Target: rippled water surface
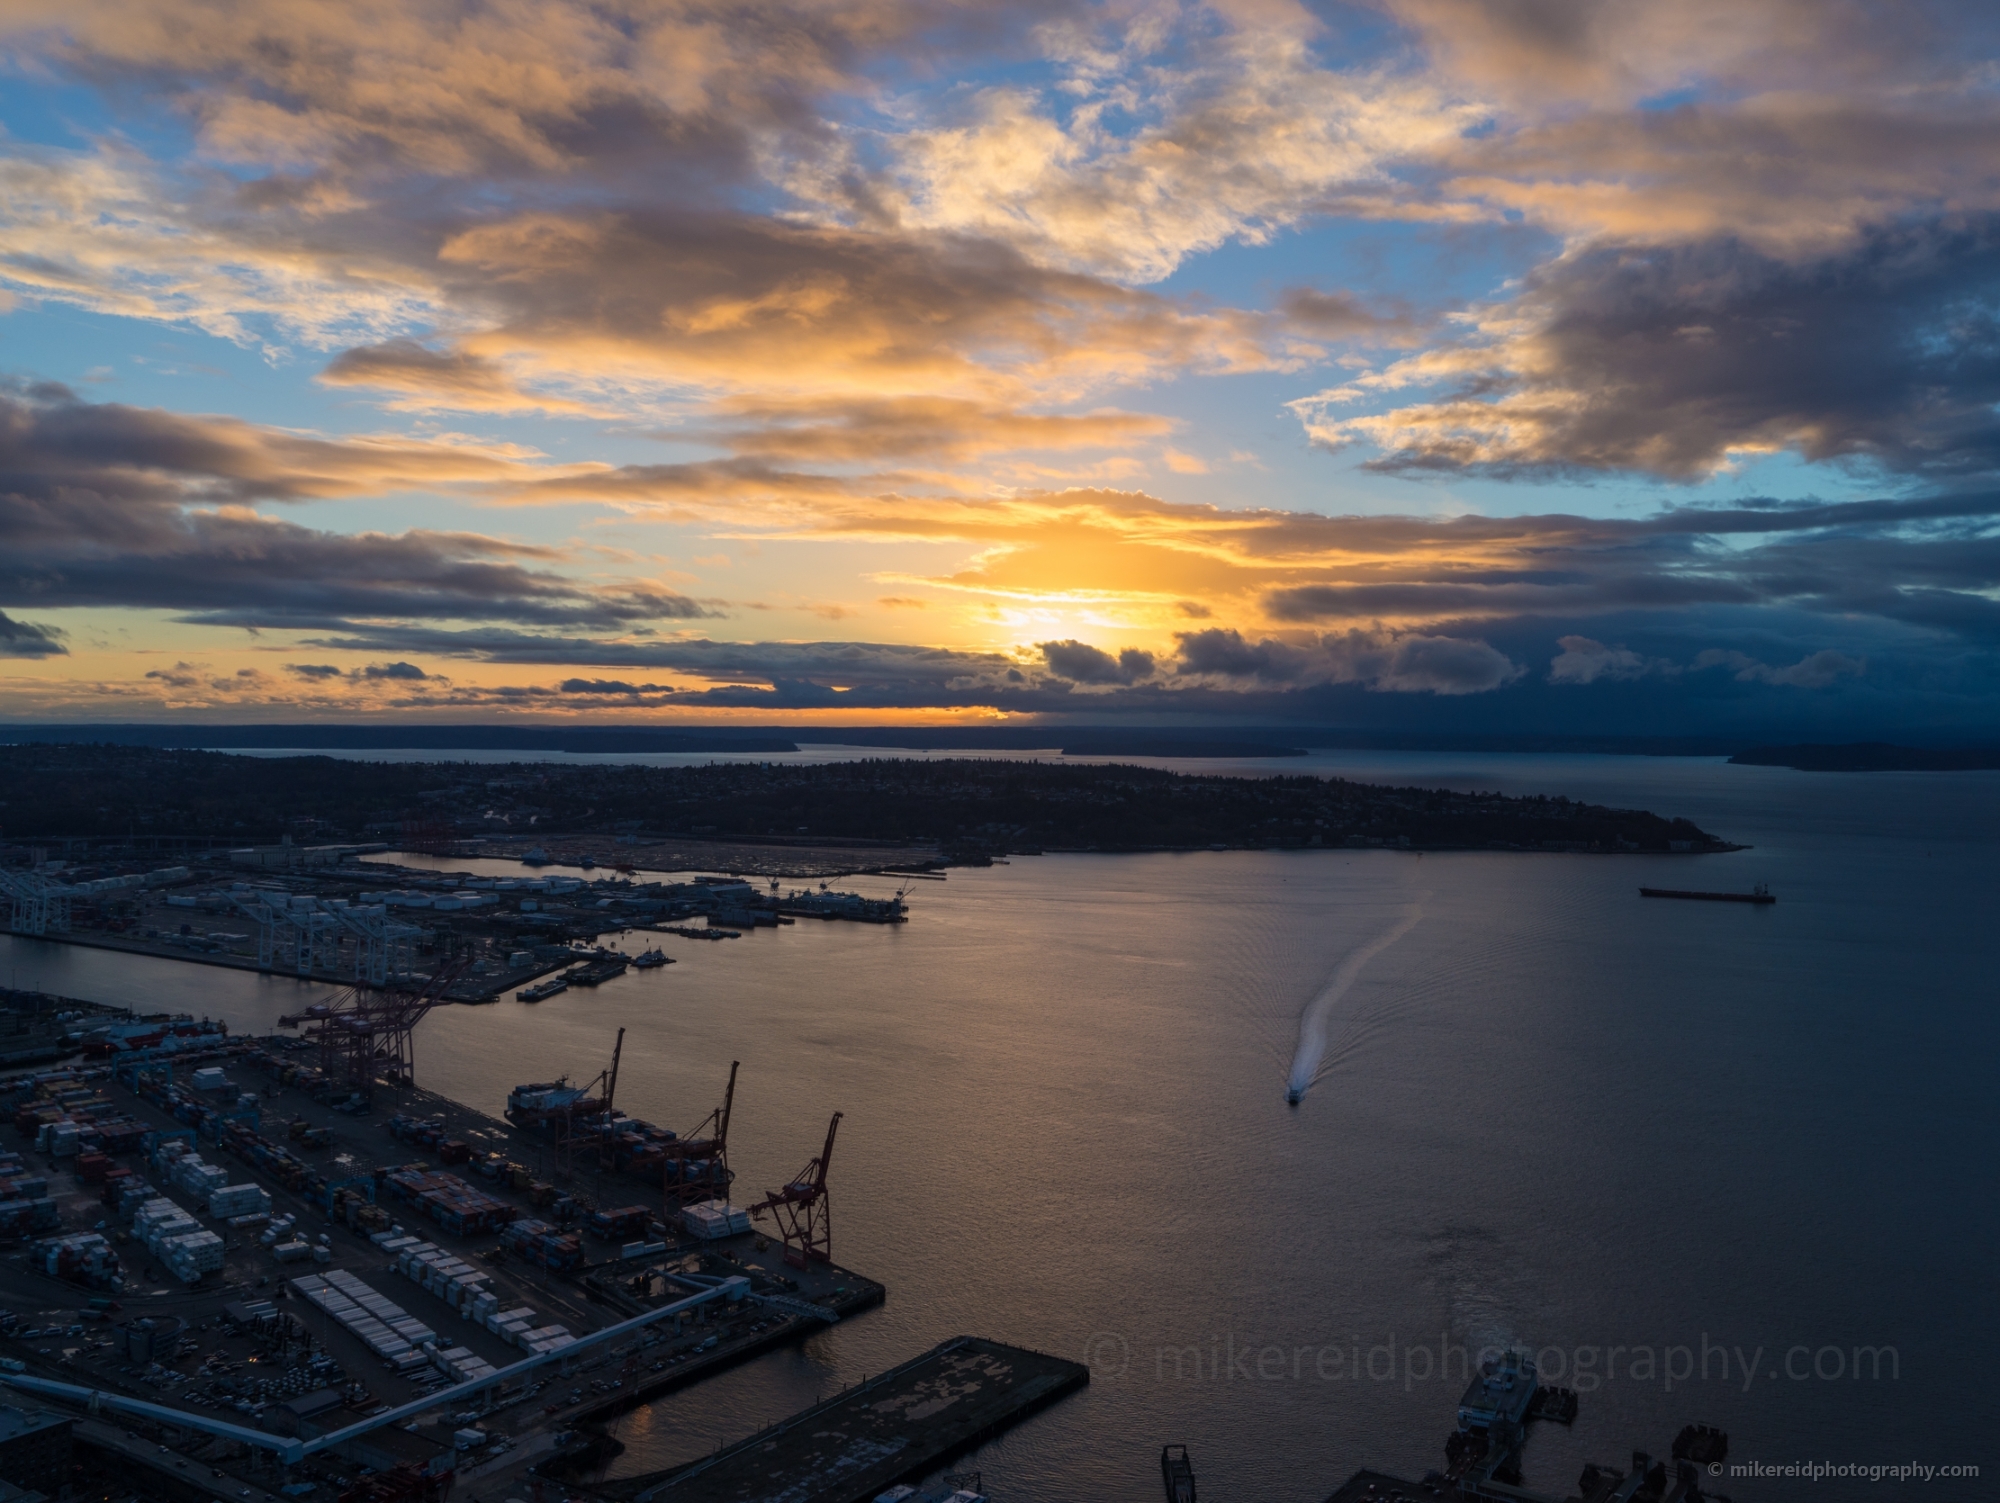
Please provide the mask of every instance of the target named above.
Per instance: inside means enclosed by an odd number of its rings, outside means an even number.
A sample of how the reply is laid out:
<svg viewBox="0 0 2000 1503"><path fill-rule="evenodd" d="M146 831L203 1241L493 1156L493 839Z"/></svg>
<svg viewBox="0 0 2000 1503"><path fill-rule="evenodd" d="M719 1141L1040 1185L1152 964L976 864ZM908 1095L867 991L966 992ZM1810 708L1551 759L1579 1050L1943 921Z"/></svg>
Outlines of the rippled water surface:
<svg viewBox="0 0 2000 1503"><path fill-rule="evenodd" d="M717 1101L732 1058L744 1062L731 1149L743 1192L775 1186L817 1151L830 1111L846 1113L832 1173L837 1259L889 1286L888 1305L622 1421L620 1474L686 1459L962 1331L1092 1360L1091 1387L977 1454L995 1499L1154 1499L1161 1443L1190 1445L1206 1498L1318 1499L1364 1462L1417 1475L1438 1462L1460 1383L1435 1375L1458 1349L1521 1341L1586 1372L1580 1421L1531 1445L1527 1482L1562 1493L1588 1458L1623 1464L1635 1446L1660 1454L1689 1419L1729 1429L1734 1460L1987 1463L1996 1304L1994 926L2000 775L1812 775L1691 760L1350 753L1232 767L1578 796L1685 816L1754 850L1705 858L1311 852L1029 858L916 886L905 927L804 923L723 943L666 942L679 964L539 1004L442 1009L418 1034L424 1083L497 1112L514 1081L599 1070L627 1026L619 1105L672 1127L692 1127ZM317 987L14 939L0 949L0 976L74 995L216 1013L260 1029ZM1747 888L1760 880L1780 894L1772 909L1640 900L1639 884ZM1729 1483L1738 1499L1831 1497L1830 1483ZM1972 1497L1936 1484L1867 1487L1873 1497ZM1296 1067L1313 1083L1295 1109L1284 1098Z"/></svg>

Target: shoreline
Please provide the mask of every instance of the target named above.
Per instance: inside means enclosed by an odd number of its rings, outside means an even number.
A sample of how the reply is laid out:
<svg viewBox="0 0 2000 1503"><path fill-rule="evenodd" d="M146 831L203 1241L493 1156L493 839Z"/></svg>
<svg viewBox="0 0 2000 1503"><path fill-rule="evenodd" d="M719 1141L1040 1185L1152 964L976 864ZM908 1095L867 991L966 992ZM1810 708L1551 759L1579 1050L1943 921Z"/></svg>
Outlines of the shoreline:
<svg viewBox="0 0 2000 1503"><path fill-rule="evenodd" d="M1031 851L1000 852L988 858L934 858L923 867L905 866L893 871L865 867L814 875L877 876L890 880L924 877L943 881L950 868L978 870L1027 856L1101 855L1114 856L1226 854L1241 852L1329 855L1378 853L1394 855L1477 854L1538 856L1655 856L1687 857L1734 854L1755 848L1747 844L1721 843L1683 851L1591 850L1573 842L1560 846L1426 844L1320 845L1275 842L1259 844L1104 847L1045 847ZM91 931L56 934L35 934L0 928L0 933L13 938L213 967L323 987L342 988L357 985L347 978L261 966L254 958ZM504 1000L508 993L571 964L566 956L513 972L492 987L473 990L462 984L440 1000L443 1005L478 1006ZM669 875L717 869L712 867L676 868L633 867L633 871ZM518 860L518 856L498 853L458 858L468 860ZM655 925L628 922L619 928L654 932ZM544 867L523 868L528 871L576 867L553 860ZM401 870L423 870L385 861L371 864ZM425 854L391 851L387 856Z"/></svg>

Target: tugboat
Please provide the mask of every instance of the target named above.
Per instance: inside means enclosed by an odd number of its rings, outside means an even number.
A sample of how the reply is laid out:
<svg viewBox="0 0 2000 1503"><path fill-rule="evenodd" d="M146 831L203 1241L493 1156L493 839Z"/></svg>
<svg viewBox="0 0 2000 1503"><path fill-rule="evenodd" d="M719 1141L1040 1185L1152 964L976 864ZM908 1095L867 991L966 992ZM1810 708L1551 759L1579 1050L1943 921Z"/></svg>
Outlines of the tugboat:
<svg viewBox="0 0 2000 1503"><path fill-rule="evenodd" d="M1286 1100L1288 1105L1295 1107L1301 1103L1305 1092L1303 1086L1291 1085L1287 1087Z"/></svg>
<svg viewBox="0 0 2000 1503"><path fill-rule="evenodd" d="M559 976L548 981L522 989L517 994L517 1000L528 1003L535 1003L567 990L570 983L565 977Z"/></svg>
<svg viewBox="0 0 2000 1503"><path fill-rule="evenodd" d="M661 950L656 947L639 954L631 962L633 967L639 969L649 969L661 967L673 963L671 957L666 956Z"/></svg>

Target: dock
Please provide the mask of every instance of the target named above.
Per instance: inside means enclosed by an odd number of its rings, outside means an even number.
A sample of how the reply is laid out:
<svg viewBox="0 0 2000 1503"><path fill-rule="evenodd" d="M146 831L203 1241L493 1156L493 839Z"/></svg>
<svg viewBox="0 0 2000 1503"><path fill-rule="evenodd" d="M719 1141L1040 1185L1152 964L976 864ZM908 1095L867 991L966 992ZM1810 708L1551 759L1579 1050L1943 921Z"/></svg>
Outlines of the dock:
<svg viewBox="0 0 2000 1503"><path fill-rule="evenodd" d="M1579 1408L1575 1391L1543 1385L1533 1360L1512 1351L1485 1363L1471 1381L1457 1409L1458 1427L1447 1436L1443 1449L1447 1468L1428 1471L1419 1483L1371 1468L1360 1469L1326 1499L1326 1503L1395 1503L1422 1498L1440 1503L1633 1503L1730 1503L1724 1495L1704 1490L1703 1483L1719 1471L1728 1454L1728 1434L1707 1425L1688 1424L1674 1440L1667 1459L1634 1449L1630 1454L1629 1468L1594 1462L1586 1464L1574 1489L1560 1496L1523 1485L1522 1464L1530 1433L1539 1423L1572 1424Z"/></svg>
<svg viewBox="0 0 2000 1503"><path fill-rule="evenodd" d="M572 968L564 973L562 979L571 987L593 987L623 974L630 964L630 959L621 955L608 955L600 954L583 964Z"/></svg>
<svg viewBox="0 0 2000 1503"><path fill-rule="evenodd" d="M978 1337L961 1336L693 1464L597 1486L599 1495L626 1503L741 1503L780 1496L790 1503L865 1503L899 1482L915 1480L1088 1383L1085 1365Z"/></svg>

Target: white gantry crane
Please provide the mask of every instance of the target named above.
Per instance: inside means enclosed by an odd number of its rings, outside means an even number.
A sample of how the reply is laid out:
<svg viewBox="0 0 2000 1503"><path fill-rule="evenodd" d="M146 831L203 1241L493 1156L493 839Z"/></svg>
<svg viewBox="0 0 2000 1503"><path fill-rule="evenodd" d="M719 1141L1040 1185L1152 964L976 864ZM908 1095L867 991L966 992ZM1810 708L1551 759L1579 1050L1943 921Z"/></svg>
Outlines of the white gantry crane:
<svg viewBox="0 0 2000 1503"><path fill-rule="evenodd" d="M383 904L355 905L262 891L249 895L231 894L233 902L258 925L258 962L262 969L289 971L302 977L325 975L379 987L414 973L415 944L422 931L417 926L389 917Z"/></svg>
<svg viewBox="0 0 2000 1503"><path fill-rule="evenodd" d="M5 893L10 905L10 928L13 932L40 936L52 933L67 933L71 928L71 905L74 891L68 885L55 882L35 870L0 870L0 893Z"/></svg>

